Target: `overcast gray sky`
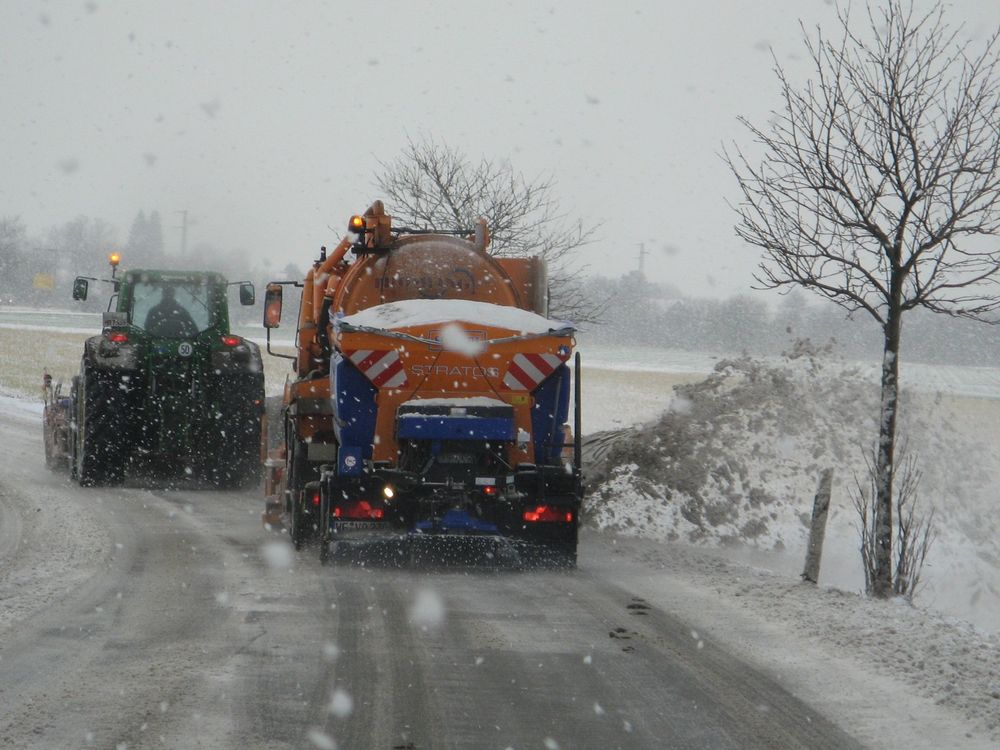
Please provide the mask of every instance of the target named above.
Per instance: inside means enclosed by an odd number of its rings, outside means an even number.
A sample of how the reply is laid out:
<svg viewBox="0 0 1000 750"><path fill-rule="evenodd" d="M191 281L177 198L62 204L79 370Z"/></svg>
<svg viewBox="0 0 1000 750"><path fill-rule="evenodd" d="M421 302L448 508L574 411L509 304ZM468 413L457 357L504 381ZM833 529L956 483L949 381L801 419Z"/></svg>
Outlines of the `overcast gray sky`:
<svg viewBox="0 0 1000 750"><path fill-rule="evenodd" d="M832 28L836 10L827 0L588 2L271 2L180 0L165 2L36 2L4 0L0 4L0 216L20 215L33 235L81 214L113 222L123 242L137 210L161 211L169 250L180 247L179 210L190 211L189 245L203 241L270 260L274 268L310 261L320 244L335 242L348 217L378 197L372 183L378 160L392 160L410 137L430 136L472 157L507 158L527 176L552 175L566 213L602 225L597 242L583 254L594 270L613 275L637 267L640 242L651 252L646 273L694 295L726 295L748 289L757 253L736 240L726 197L735 198L735 186L719 155L723 142L748 142L737 115L762 123L778 99L769 48L793 73L803 64L800 22ZM979 36L1000 25L1000 2L954 0L950 19Z"/></svg>

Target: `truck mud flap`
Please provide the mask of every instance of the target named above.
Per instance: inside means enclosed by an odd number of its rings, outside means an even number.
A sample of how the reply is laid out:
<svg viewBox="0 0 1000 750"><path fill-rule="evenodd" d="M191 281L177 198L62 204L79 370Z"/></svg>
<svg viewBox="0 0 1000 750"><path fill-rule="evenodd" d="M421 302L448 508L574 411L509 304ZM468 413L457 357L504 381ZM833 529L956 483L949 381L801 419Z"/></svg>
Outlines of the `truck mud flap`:
<svg viewBox="0 0 1000 750"><path fill-rule="evenodd" d="M339 537L330 544L327 563L396 568L426 568L521 569L522 561L516 545L506 537L490 534L463 534L445 533L440 534L415 532L406 534Z"/></svg>
<svg viewBox="0 0 1000 750"><path fill-rule="evenodd" d="M440 569L465 569L499 571L512 571L570 569L575 567L575 552L547 545L490 534L426 533L413 532L408 534L359 536L337 539L331 542L324 563L382 568Z"/></svg>

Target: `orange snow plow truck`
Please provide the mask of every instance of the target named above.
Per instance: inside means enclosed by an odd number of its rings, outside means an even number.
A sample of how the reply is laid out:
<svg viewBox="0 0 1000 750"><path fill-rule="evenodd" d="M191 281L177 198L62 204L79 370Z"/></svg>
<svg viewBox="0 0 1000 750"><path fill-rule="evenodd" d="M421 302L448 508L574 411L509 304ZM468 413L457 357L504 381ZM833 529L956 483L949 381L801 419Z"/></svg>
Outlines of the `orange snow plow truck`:
<svg viewBox="0 0 1000 750"><path fill-rule="evenodd" d="M301 290L293 370L285 385L280 421L275 418L265 464L266 524L285 525L296 548L317 541L321 560L327 562L340 546L439 535L489 536L505 549L575 565L581 492L579 354L569 366L575 343L573 325L546 318L548 289L544 262L537 258L496 258L488 254L489 236L484 220L472 231L455 233L394 228L380 201L352 219L347 236L328 256L324 248L303 282L293 282ZM270 330L280 326L283 287L292 281L268 284L264 314L270 352ZM575 428L568 427L572 403Z"/></svg>

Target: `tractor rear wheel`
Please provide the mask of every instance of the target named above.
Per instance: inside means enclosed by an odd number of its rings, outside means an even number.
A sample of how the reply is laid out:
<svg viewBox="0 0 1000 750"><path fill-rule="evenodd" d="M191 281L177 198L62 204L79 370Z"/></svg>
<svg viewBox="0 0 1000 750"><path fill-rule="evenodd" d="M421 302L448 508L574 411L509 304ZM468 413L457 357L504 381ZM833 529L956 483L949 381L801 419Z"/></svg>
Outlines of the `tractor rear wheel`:
<svg viewBox="0 0 1000 750"><path fill-rule="evenodd" d="M244 489L257 486L261 476L260 453L261 449L260 416L245 409L229 415L224 427L217 435L214 447L205 451L211 462L206 472L214 483L223 488Z"/></svg>
<svg viewBox="0 0 1000 750"><path fill-rule="evenodd" d="M87 486L122 482L126 457L124 449L127 444L127 399L120 374L100 371L85 365L77 393L77 444L75 452L75 473L77 481L82 485Z"/></svg>
<svg viewBox="0 0 1000 750"><path fill-rule="evenodd" d="M220 487L240 489L256 486L259 482L261 473L261 451L262 386L258 378L234 377L220 380L213 386L208 413L199 432L200 453L203 458L203 476Z"/></svg>

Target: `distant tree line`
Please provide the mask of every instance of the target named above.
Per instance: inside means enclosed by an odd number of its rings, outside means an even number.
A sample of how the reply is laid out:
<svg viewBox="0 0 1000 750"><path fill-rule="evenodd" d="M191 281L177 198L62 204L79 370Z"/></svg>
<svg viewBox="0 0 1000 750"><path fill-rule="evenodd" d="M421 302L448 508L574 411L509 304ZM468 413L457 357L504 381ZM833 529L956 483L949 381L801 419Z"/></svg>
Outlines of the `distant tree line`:
<svg viewBox="0 0 1000 750"><path fill-rule="evenodd" d="M271 279L301 279L310 254L302 253L302 264L286 263L276 268L266 260L262 261L239 249L224 250L206 242L196 242L184 253L167 250L159 211L137 213L124 243L117 228L103 219L82 216L50 227L37 234L30 232L23 220L16 216L0 216L0 304L47 308L65 308L86 311L97 311L105 308L111 291L98 285L86 303L72 302L71 295L73 279L80 275L101 279L110 278L109 253L118 251L122 256L122 268L218 270L233 281L252 280L260 292ZM259 311L251 308L235 308L237 315L258 317Z"/></svg>
<svg viewBox="0 0 1000 750"><path fill-rule="evenodd" d="M831 342L834 353L851 359L878 360L882 353L881 329L867 316L850 317L841 309L808 302L806 296L796 290L777 298L777 304L752 291L722 299L683 297L675 287L646 280L641 273L634 271L618 278L588 277L582 292L592 299L608 301L601 323L581 325L581 340L599 343L639 345L726 354L776 355L788 350L795 340L807 338L821 346ZM973 366L1000 366L1000 327L919 310L913 310L907 320L906 356L912 361Z"/></svg>
<svg viewBox="0 0 1000 750"><path fill-rule="evenodd" d="M676 287L647 280L640 272L634 271L617 278L591 276L578 279L580 296L590 310L601 310L600 321L581 324L581 340L732 354L776 355L788 349L794 340L807 338L820 345L832 341L836 352L850 358L877 359L881 351L880 331L869 319L850 319L839 309L809 303L804 294L794 291L771 303L752 291L722 299L684 297ZM117 228L102 219L82 216L49 228L39 236L32 236L19 217L0 217L0 304L98 311L105 307L108 297L100 288L83 307L71 300L72 279L79 275L108 278L107 254L115 250L123 253L125 267L221 270L230 280L253 280L260 294L268 281L276 279L300 279L317 253L301 252L297 263L252 259L239 250L223 250L207 243L194 243L185 255L165 249L160 215L156 210L137 214L125 243L120 242ZM907 319L907 356L914 361L1000 367L1000 328L914 310ZM233 308L250 323L259 316L258 308ZM51 276L52 289L36 276Z"/></svg>

